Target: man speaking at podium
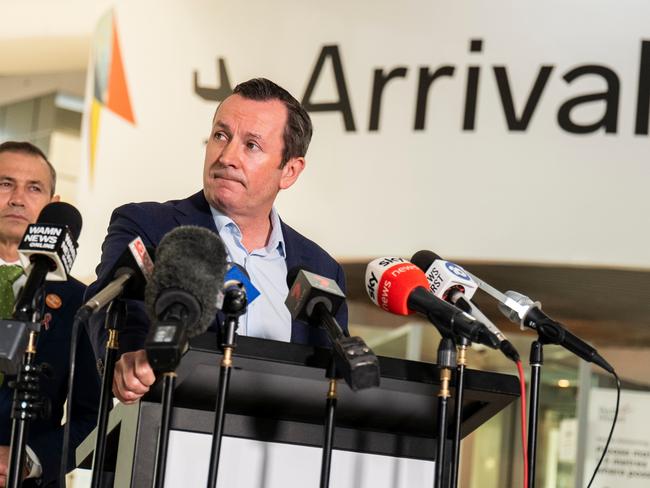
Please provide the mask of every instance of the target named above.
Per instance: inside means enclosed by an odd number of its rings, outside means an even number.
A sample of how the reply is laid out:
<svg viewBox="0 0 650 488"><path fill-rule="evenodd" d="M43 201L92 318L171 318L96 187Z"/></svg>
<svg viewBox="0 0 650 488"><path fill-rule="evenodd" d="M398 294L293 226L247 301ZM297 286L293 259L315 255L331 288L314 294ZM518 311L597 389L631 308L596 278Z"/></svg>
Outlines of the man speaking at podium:
<svg viewBox="0 0 650 488"><path fill-rule="evenodd" d="M113 212L97 270L98 280L88 288L87 296L92 296L110 281L113 266L130 241L139 235L147 246L156 246L167 232L180 225L195 225L210 229L222 238L231 260L246 268L253 285L261 293L249 305L247 314L240 321L239 334L323 346L328 344L325 332L291 320L291 316L284 303L289 290L286 281L287 271L295 267L302 267L337 281L344 291L344 274L339 264L321 248L281 221L273 205L279 191L290 188L298 179L305 166L305 156L312 134L312 125L308 114L298 101L285 90L267 79L259 78L239 84L230 96L220 104L213 118L211 133L206 146L203 175L203 190L185 199L158 203L126 204ZM133 403L148 391L155 379L143 348L148 326L143 305L139 303L129 303L129 315L126 326L120 334L120 347L122 355L115 368L113 392L123 403ZM100 316L91 322L89 331L98 357L103 357L106 339ZM335 318L347 329L347 308L344 304Z"/></svg>

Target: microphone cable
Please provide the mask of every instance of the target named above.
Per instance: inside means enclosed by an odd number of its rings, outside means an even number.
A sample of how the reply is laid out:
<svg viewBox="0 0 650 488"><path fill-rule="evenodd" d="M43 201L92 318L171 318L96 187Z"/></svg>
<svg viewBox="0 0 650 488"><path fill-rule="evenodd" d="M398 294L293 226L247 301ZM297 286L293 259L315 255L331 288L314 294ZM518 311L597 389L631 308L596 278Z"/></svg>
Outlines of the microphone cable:
<svg viewBox="0 0 650 488"><path fill-rule="evenodd" d="M596 476L605 457L608 450L611 439L617 422L619 410L620 403L621 389L621 384L620 379L614 370L612 373L616 381L617 393L616 403L614 416L611 428L601 456L596 467L592 476L586 488L590 488Z"/></svg>

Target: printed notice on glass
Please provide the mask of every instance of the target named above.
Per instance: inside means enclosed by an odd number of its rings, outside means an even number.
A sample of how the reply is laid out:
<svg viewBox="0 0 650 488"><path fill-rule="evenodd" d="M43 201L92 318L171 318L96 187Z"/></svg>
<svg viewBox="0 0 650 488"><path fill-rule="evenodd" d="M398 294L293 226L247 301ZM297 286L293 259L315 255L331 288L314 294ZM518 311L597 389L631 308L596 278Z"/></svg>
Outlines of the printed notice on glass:
<svg viewBox="0 0 650 488"><path fill-rule="evenodd" d="M591 488L648 488L650 484L650 424L647 420L647 413L650 409L650 393L625 390L621 391L621 400L618 421L607 454ZM589 480L602 453L612 424L615 407L616 393L615 389L593 388L590 394L585 472L585 483Z"/></svg>

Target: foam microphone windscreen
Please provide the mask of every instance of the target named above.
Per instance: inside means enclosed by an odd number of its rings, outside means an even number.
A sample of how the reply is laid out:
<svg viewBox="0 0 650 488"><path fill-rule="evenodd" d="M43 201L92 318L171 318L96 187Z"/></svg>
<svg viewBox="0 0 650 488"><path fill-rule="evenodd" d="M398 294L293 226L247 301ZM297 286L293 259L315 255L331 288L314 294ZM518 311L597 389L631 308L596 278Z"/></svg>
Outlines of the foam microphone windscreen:
<svg viewBox="0 0 650 488"><path fill-rule="evenodd" d="M422 250L417 252L411 257L410 262L416 265L417 267L426 272L433 263L437 260L443 259L441 257L432 251L428 250Z"/></svg>
<svg viewBox="0 0 650 488"><path fill-rule="evenodd" d="M80 213L73 205L63 202L52 202L45 206L40 213L36 222L42 224L63 225L67 226L75 242L77 242L82 228L82 217Z"/></svg>
<svg viewBox="0 0 650 488"><path fill-rule="evenodd" d="M156 302L165 291L181 290L190 294L198 301L201 309L198 321L188 325L187 333L190 338L204 332L215 318L217 307L217 297L223 285L227 264L227 256L223 241L214 233L204 228L193 226L182 226L174 229L164 236L156 251L156 261L152 277L145 291L145 304L150 317L157 317Z"/></svg>

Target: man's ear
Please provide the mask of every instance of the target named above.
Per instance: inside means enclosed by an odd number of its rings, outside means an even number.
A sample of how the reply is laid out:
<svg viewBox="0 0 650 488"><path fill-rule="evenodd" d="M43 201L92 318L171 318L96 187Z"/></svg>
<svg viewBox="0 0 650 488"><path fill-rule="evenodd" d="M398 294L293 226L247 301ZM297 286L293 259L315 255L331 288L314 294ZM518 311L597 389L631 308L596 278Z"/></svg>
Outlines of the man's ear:
<svg viewBox="0 0 650 488"><path fill-rule="evenodd" d="M296 157L290 159L281 170L282 174L280 182L280 189L286 189L292 186L298 178L301 173L305 167L306 163L304 157Z"/></svg>
<svg viewBox="0 0 650 488"><path fill-rule="evenodd" d="M51 197L50 203L54 202L58 202L60 201L60 197L59 195L55 195Z"/></svg>

